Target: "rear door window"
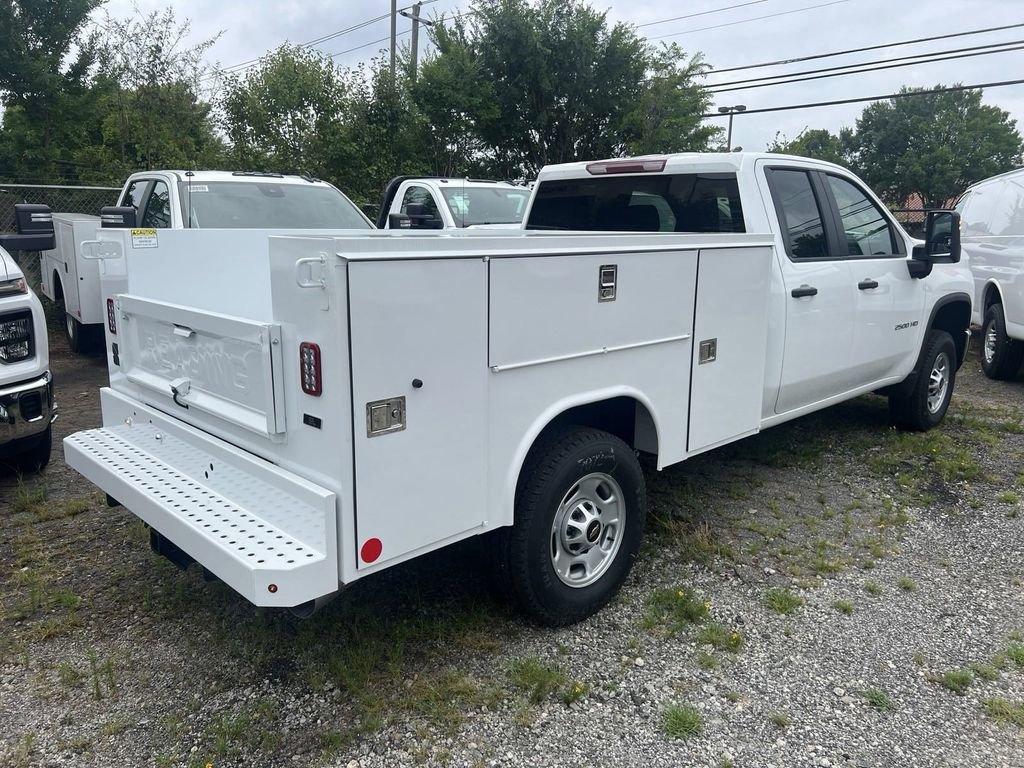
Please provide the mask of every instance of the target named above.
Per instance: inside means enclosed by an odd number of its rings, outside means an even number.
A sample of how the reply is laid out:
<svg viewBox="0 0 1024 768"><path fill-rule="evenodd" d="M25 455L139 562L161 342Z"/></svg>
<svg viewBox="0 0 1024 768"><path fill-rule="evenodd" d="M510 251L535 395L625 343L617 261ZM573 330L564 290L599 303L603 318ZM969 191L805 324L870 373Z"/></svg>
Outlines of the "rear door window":
<svg viewBox="0 0 1024 768"><path fill-rule="evenodd" d="M735 174L659 174L648 176L636 175L544 181L539 185L527 223L526 229L590 231L676 232L701 233L745 232L741 202Z"/></svg>
<svg viewBox="0 0 1024 768"><path fill-rule="evenodd" d="M784 232L788 254L795 259L815 259L828 258L830 254L820 204L808 172L800 169L783 169L775 168L769 170L770 186L778 217Z"/></svg>

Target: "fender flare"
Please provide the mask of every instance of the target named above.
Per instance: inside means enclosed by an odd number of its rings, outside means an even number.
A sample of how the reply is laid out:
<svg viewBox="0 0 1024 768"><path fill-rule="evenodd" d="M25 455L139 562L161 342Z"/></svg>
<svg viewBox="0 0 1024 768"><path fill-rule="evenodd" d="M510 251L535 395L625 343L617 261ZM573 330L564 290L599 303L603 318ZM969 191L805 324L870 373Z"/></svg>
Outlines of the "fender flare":
<svg viewBox="0 0 1024 768"><path fill-rule="evenodd" d="M1003 294L1001 284L994 278L990 278L986 282L982 292L981 298L982 302L980 308L982 324L984 323L984 318L986 309L985 304L985 298L988 293L990 287L994 286L999 298L999 303L1005 306L1006 302Z"/></svg>

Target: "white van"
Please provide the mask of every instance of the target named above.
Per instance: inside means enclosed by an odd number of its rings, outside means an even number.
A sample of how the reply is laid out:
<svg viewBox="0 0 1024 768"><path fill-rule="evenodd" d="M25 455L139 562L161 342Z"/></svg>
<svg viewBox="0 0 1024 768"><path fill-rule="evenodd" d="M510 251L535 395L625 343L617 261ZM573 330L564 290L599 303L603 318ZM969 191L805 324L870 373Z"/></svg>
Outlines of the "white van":
<svg viewBox="0 0 1024 768"><path fill-rule="evenodd" d="M982 367L987 376L994 379L1011 379L1017 376L1024 358L1024 168L979 182L966 191L956 207L962 218L962 247L970 265L974 281L973 322L982 327Z"/></svg>

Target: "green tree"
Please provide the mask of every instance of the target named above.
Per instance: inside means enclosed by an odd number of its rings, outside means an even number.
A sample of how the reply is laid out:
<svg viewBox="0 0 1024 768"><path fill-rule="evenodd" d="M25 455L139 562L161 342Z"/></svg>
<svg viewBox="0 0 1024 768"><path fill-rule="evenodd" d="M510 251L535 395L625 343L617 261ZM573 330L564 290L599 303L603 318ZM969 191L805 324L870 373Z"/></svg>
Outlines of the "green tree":
<svg viewBox="0 0 1024 768"><path fill-rule="evenodd" d="M853 133L848 129L844 129L837 135L825 129L805 129L794 139L788 140L780 132L768 148L769 152L807 157L843 165L849 165Z"/></svg>
<svg viewBox="0 0 1024 768"><path fill-rule="evenodd" d="M421 111L433 118L441 111L438 103L427 98L431 93L442 93L460 108L444 114L446 125L458 128L456 145L478 149L477 156L466 159L502 177L532 176L545 164L643 151L704 148L717 131L701 125L697 117L708 102L703 90L692 82L701 65L673 46L655 49L628 24L609 24L606 13L598 12L581 0L476 0L469 15L451 22L439 21L431 31L439 52L423 68L415 91Z"/></svg>
<svg viewBox="0 0 1024 768"><path fill-rule="evenodd" d="M923 95L876 103L866 108L857 122L853 156L856 167L867 182L892 205L901 205L914 193L919 194L926 207L941 206L973 182L1017 167L1021 163L1022 139L1008 113L994 106L983 104L981 90L939 93L921 89L904 88L902 92L917 92Z"/></svg>

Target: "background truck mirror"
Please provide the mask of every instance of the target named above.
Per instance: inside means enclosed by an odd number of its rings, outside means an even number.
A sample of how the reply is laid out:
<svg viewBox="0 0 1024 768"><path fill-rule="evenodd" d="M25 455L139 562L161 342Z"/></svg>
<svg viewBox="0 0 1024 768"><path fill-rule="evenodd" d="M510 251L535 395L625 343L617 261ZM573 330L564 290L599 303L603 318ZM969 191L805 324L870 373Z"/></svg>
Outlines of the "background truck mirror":
<svg viewBox="0 0 1024 768"><path fill-rule="evenodd" d="M427 212L425 204L413 204L411 203L405 206L407 216L410 220L410 224L412 228L434 229L439 229L443 228L443 222L439 217Z"/></svg>
<svg viewBox="0 0 1024 768"><path fill-rule="evenodd" d="M106 206L100 209L101 228L135 228L136 224L137 210L132 206Z"/></svg>
<svg viewBox="0 0 1024 768"><path fill-rule="evenodd" d="M17 234L0 235L0 245L8 250L39 251L55 249L55 238L51 211L48 206L40 204L23 204L15 204L15 215Z"/></svg>
<svg viewBox="0 0 1024 768"><path fill-rule="evenodd" d="M412 221L408 215L400 213L391 213L388 217L388 229L408 229L412 228Z"/></svg>

